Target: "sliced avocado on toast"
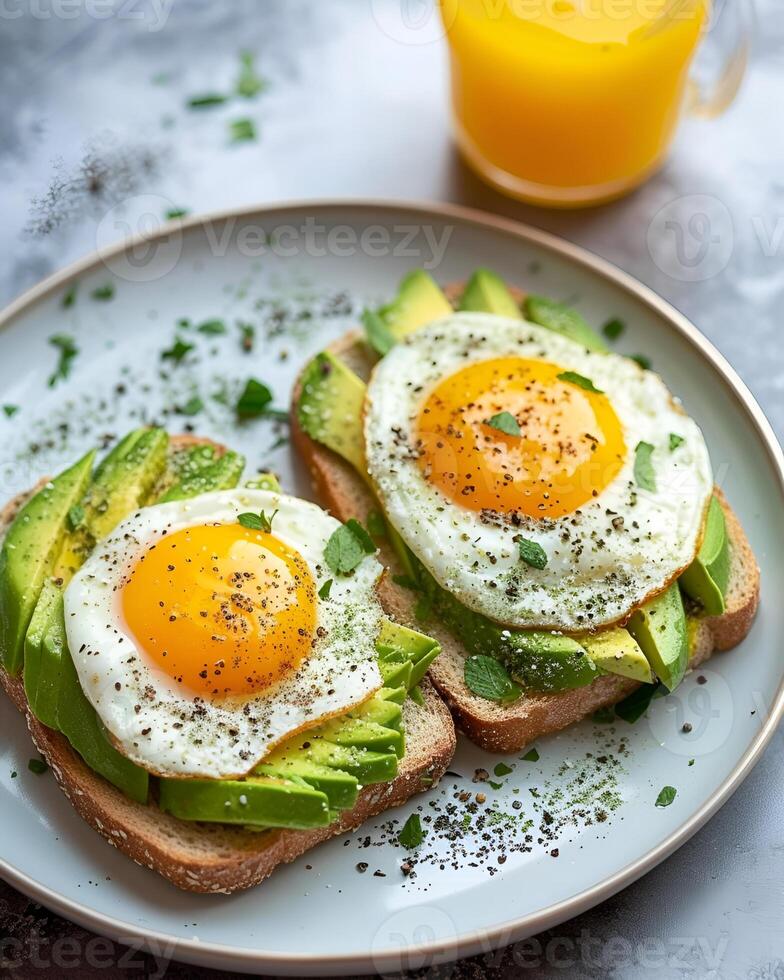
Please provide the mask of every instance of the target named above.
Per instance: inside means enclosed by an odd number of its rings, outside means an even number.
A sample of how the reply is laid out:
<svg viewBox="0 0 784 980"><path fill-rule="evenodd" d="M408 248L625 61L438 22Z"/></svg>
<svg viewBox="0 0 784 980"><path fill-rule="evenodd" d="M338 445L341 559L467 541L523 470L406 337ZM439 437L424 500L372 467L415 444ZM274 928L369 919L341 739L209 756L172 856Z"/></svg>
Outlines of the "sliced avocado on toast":
<svg viewBox="0 0 784 980"><path fill-rule="evenodd" d="M523 316L520 307L511 294L502 279L489 269L477 269L469 280L462 294L458 307L459 311L485 312L516 319L522 320Z"/></svg>
<svg viewBox="0 0 784 980"><path fill-rule="evenodd" d="M524 300L524 312L527 320L567 337L589 350L606 354L608 348L580 314L571 307L545 297L530 295Z"/></svg>
<svg viewBox="0 0 784 980"><path fill-rule="evenodd" d="M451 305L442 291L428 273L420 269L416 269L406 275L401 282L394 300L375 311L375 315L379 318L384 327L395 341L401 340L407 335L433 321L449 315L453 312Z"/></svg>
<svg viewBox="0 0 784 980"><path fill-rule="evenodd" d="M681 576L679 581L684 592L701 605L706 615L718 616L724 614L726 607L725 598L728 587L731 561L729 541L723 509L717 498L713 496L709 504L702 542L696 558L690 566Z"/></svg>
<svg viewBox="0 0 784 980"><path fill-rule="evenodd" d="M670 691L674 690L682 679L688 664L689 648L686 616L678 583L674 582L666 591L633 613L626 627L639 645L656 675Z"/></svg>

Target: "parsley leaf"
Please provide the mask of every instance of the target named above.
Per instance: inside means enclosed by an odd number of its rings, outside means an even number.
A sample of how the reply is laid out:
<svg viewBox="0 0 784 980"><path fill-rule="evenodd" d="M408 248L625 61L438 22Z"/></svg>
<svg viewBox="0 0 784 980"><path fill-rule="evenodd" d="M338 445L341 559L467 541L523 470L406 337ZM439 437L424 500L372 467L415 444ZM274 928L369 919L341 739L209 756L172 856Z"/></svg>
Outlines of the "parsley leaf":
<svg viewBox="0 0 784 980"><path fill-rule="evenodd" d="M272 530L272 523L278 511L276 509L269 518L263 510L258 514L247 512L243 513L238 516L238 522L244 527L250 529L263 531L270 534Z"/></svg>
<svg viewBox="0 0 784 980"><path fill-rule="evenodd" d="M521 686L512 680L503 664L494 658L484 655L475 655L465 659L464 676L466 684L473 693L483 698L501 703L507 703L517 700L523 692Z"/></svg>
<svg viewBox="0 0 784 980"><path fill-rule="evenodd" d="M47 772L49 768L48 764L43 759L35 758L31 758L28 762L28 769L36 775L41 775Z"/></svg>
<svg viewBox="0 0 784 980"><path fill-rule="evenodd" d="M9 418L15 415L19 411L19 407L20 406L8 403L2 406L4 414Z"/></svg>
<svg viewBox="0 0 784 980"><path fill-rule="evenodd" d="M652 461L652 456L654 449L653 445L642 440L637 446L635 450L634 476L637 485L643 489L653 492L657 490L656 476Z"/></svg>
<svg viewBox="0 0 784 980"><path fill-rule="evenodd" d="M98 301L109 301L114 297L115 291L114 283L109 282L92 290L91 294L91 298Z"/></svg>
<svg viewBox="0 0 784 980"><path fill-rule="evenodd" d="M188 108L197 109L208 108L223 104L228 100L227 96L217 93L207 93L189 98L187 104Z"/></svg>
<svg viewBox="0 0 784 980"><path fill-rule="evenodd" d="M219 319L212 319L203 322L197 326L197 330L202 333L208 335L221 335L226 333L226 327L224 322Z"/></svg>
<svg viewBox="0 0 784 980"><path fill-rule="evenodd" d="M669 438L669 448L671 452L675 450L681 446L685 441L683 437L674 433L670 433Z"/></svg>
<svg viewBox="0 0 784 980"><path fill-rule="evenodd" d="M253 378L249 378L236 404L236 413L241 418L253 418L264 414L273 398L272 392L269 387Z"/></svg>
<svg viewBox="0 0 784 980"><path fill-rule="evenodd" d="M659 793L655 802L655 806L660 807L667 807L673 802L677 794L677 790L671 786L665 786Z"/></svg>
<svg viewBox="0 0 784 980"><path fill-rule="evenodd" d="M193 396L182 406L181 410L182 414L190 416L196 415L203 410L204 406L203 400L197 396Z"/></svg>
<svg viewBox="0 0 784 980"><path fill-rule="evenodd" d="M628 723L633 724L646 713L651 702L658 697L665 696L667 692L663 684L658 683L654 684L644 684L620 702L615 705L615 714L620 718Z"/></svg>
<svg viewBox="0 0 784 980"><path fill-rule="evenodd" d="M194 349L194 345L185 341L181 338L177 336L171 348L162 351L160 356L162 360L171 360L176 364L180 364L187 355Z"/></svg>
<svg viewBox="0 0 784 980"><path fill-rule="evenodd" d="M382 358L396 345L396 339L385 323L381 316L376 312L371 310L365 310L362 314L361 319L365 329L367 342Z"/></svg>
<svg viewBox="0 0 784 980"><path fill-rule="evenodd" d="M400 832L398 839L398 843L403 847L409 850L417 848L423 841L425 837L425 833L422 827L420 815L415 813L409 816Z"/></svg>
<svg viewBox="0 0 784 980"><path fill-rule="evenodd" d="M333 583L333 579L329 578L331 579L326 580L318 591L318 596L322 599L328 599L330 594L331 588Z"/></svg>
<svg viewBox="0 0 784 980"><path fill-rule="evenodd" d="M603 390L597 388L592 381L576 372L570 371L564 371L557 375L558 380L576 385L588 391L596 393L603 393Z"/></svg>
<svg viewBox="0 0 784 980"><path fill-rule="evenodd" d="M324 551L324 559L329 568L336 574L349 574L359 565L366 555L375 553L376 547L368 533L357 520L352 518L346 523L337 528L329 538Z"/></svg>
<svg viewBox="0 0 784 980"><path fill-rule="evenodd" d="M521 757L522 761L533 762L539 762L540 756L536 747L532 747L525 755Z"/></svg>
<svg viewBox="0 0 784 980"><path fill-rule="evenodd" d="M605 337L612 341L616 340L624 333L626 326L624 322L617 318L612 318L605 323L602 328L602 331Z"/></svg>
<svg viewBox="0 0 784 980"><path fill-rule="evenodd" d="M521 431L516 419L512 414L506 411L502 411L485 420L485 424L507 435L519 437L521 435Z"/></svg>
<svg viewBox="0 0 784 980"><path fill-rule="evenodd" d="M232 142L235 143L256 140L257 136L255 125L251 119L244 118L234 120L229 123L229 130Z"/></svg>
<svg viewBox="0 0 784 980"><path fill-rule="evenodd" d="M69 308L73 306L76 299L78 286L74 282L63 295L61 302L61 306L64 308Z"/></svg>
<svg viewBox="0 0 784 980"><path fill-rule="evenodd" d="M242 51L240 54L241 63L239 76L236 85L236 94L244 98L252 99L262 91L267 85L266 81L256 73L254 63L255 59L253 53L248 51Z"/></svg>
<svg viewBox="0 0 784 980"><path fill-rule="evenodd" d="M183 208L170 208L165 213L166 220L173 220L185 217L189 214L189 209Z"/></svg>
<svg viewBox="0 0 784 980"><path fill-rule="evenodd" d="M499 762L494 768L493 772L496 777L502 777L508 775L513 772L513 768L509 766L503 762Z"/></svg>
<svg viewBox="0 0 784 980"><path fill-rule="evenodd" d="M519 538L518 543L520 558L529 566L540 570L544 569L548 563L548 556L542 547L537 543L524 538Z"/></svg>
<svg viewBox="0 0 784 980"><path fill-rule="evenodd" d="M59 380L65 379L69 376L73 360L79 352L74 340L71 336L64 334L56 334L49 337L49 343L59 350L59 358L57 366L53 374L48 378L48 387L54 387Z"/></svg>

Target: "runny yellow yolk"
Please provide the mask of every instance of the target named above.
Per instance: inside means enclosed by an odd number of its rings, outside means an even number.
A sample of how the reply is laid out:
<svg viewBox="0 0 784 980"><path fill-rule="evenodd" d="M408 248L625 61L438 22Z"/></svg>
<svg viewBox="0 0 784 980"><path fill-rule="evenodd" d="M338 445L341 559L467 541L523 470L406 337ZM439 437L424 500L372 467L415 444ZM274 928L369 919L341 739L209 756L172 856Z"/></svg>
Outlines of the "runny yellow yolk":
<svg viewBox="0 0 784 980"><path fill-rule="evenodd" d="M270 533L248 529L238 524L192 526L168 535L147 550L135 564L121 594L123 615L139 651L179 684L197 694L212 697L253 694L271 686L295 670L309 652L316 627L317 598L314 579L303 557Z"/></svg>
<svg viewBox="0 0 784 980"><path fill-rule="evenodd" d="M427 480L457 504L477 512L487 510L508 514L515 512L533 517L554 518L571 513L601 492L620 471L626 451L622 427L607 396L558 377L565 369L548 362L506 356L469 365L441 381L424 401L417 420L418 462ZM521 432L509 435L486 423L499 413L510 413Z"/></svg>

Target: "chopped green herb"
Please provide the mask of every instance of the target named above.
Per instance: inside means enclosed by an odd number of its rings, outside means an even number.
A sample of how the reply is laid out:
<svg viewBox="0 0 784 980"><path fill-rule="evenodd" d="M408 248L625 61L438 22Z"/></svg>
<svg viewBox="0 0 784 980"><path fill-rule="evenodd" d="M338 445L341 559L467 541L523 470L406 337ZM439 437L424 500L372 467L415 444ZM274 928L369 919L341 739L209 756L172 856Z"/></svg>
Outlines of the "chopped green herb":
<svg viewBox="0 0 784 980"><path fill-rule="evenodd" d="M513 772L513 768L502 762L499 762L494 768L493 772L495 776L500 777L506 776Z"/></svg>
<svg viewBox="0 0 784 980"><path fill-rule="evenodd" d="M19 407L20 406L8 403L2 406L4 414L9 418L14 416L19 411Z"/></svg>
<svg viewBox="0 0 784 980"><path fill-rule="evenodd" d="M653 699L666 695L667 691L662 683L642 685L615 706L615 714L624 721L633 724L646 713Z"/></svg>
<svg viewBox="0 0 784 980"><path fill-rule="evenodd" d="M626 327L624 322L617 318L612 318L605 323L602 328L602 332L609 340L613 341L619 338L625 331Z"/></svg>
<svg viewBox="0 0 784 980"><path fill-rule="evenodd" d="M61 302L61 306L64 308L69 308L73 306L75 302L77 294L78 285L74 282L63 295Z"/></svg>
<svg viewBox="0 0 784 980"><path fill-rule="evenodd" d="M378 510L373 510L367 514L367 525L369 533L374 538L385 538L387 533L386 524L382 515Z"/></svg>
<svg viewBox="0 0 784 980"><path fill-rule="evenodd" d="M349 574L357 567L366 556L375 553L376 547L368 533L356 519L350 519L347 523L342 525L333 532L326 545L324 552L324 558L329 568L336 574Z"/></svg>
<svg viewBox="0 0 784 980"><path fill-rule="evenodd" d="M417 621L421 623L427 623L432 615L433 599L428 595L424 594L420 594L414 606L414 615Z"/></svg>
<svg viewBox="0 0 784 980"><path fill-rule="evenodd" d="M91 298L98 301L109 301L115 296L115 288L113 283L109 282L92 290L91 294Z"/></svg>
<svg viewBox="0 0 784 980"><path fill-rule="evenodd" d="M260 93L267 85L266 81L256 73L254 64L255 60L253 53L248 51L242 51L240 54L240 71L236 86L236 94L241 97L251 99Z"/></svg>
<svg viewBox="0 0 784 980"><path fill-rule="evenodd" d="M507 703L517 700L522 693L522 688L510 676L504 665L494 658L484 655L475 655L465 659L464 676L466 684L473 693L484 698L502 703Z"/></svg>
<svg viewBox="0 0 784 980"><path fill-rule="evenodd" d="M494 415L485 421L485 424L507 435L519 437L521 435L521 431L516 419L512 414L506 411L503 411Z"/></svg>
<svg viewBox="0 0 784 980"><path fill-rule="evenodd" d="M200 332L207 335L221 335L226 333L226 327L224 322L219 319L212 319L204 321L195 328Z"/></svg>
<svg viewBox="0 0 784 980"><path fill-rule="evenodd" d="M229 131L232 143L235 143L255 140L257 136L254 122L251 119L245 118L233 120L229 124Z"/></svg>
<svg viewBox="0 0 784 980"><path fill-rule="evenodd" d="M667 807L673 802L677 794L677 790L671 786L665 786L659 793L655 802L655 806L660 807Z"/></svg>
<svg viewBox="0 0 784 980"><path fill-rule="evenodd" d="M693 766L695 762L695 758L694 760L693 758L688 761L688 766Z"/></svg>
<svg viewBox="0 0 784 980"><path fill-rule="evenodd" d="M184 359L194 348L193 344L185 341L178 336L173 343L172 347L162 351L160 356L162 360L170 360L179 365Z"/></svg>
<svg viewBox="0 0 784 980"><path fill-rule="evenodd" d="M188 329L192 326L191 320L189 318L183 317L177 320L177 325L179 328Z"/></svg>
<svg viewBox="0 0 784 980"><path fill-rule="evenodd" d="M250 378L247 382L236 405L236 413L241 418L253 418L264 414L273 398L270 388L254 378Z"/></svg>
<svg viewBox="0 0 784 980"><path fill-rule="evenodd" d="M11 771L10 776L11 779L17 778L18 774L17 771Z"/></svg>
<svg viewBox="0 0 784 980"><path fill-rule="evenodd" d="M276 509L269 518L263 510L258 514L247 512L243 513L238 516L238 522L247 529L258 530L270 533L272 529L272 523L278 511Z"/></svg>
<svg viewBox="0 0 784 980"><path fill-rule="evenodd" d="M410 576L406 574L392 575L392 581L396 584L402 587L416 592L420 591L418 583Z"/></svg>
<svg viewBox="0 0 784 980"><path fill-rule="evenodd" d="M425 833L422 827L420 816L416 813L409 816L400 832L398 839L398 843L403 847L410 850L418 847L423 841L425 837Z"/></svg>
<svg viewBox="0 0 784 980"><path fill-rule="evenodd" d="M521 757L522 761L533 762L539 762L540 756L536 747L532 747L525 755Z"/></svg>
<svg viewBox="0 0 784 980"><path fill-rule="evenodd" d="M165 217L169 220L173 220L185 217L190 213L189 209L183 208L174 208L168 209L165 213Z"/></svg>
<svg viewBox="0 0 784 980"><path fill-rule="evenodd" d="M204 407L204 404L201 398L197 396L193 396L182 406L181 410L182 414L190 416L196 415L202 411Z"/></svg>
<svg viewBox="0 0 784 980"><path fill-rule="evenodd" d="M370 346L383 358L396 344L396 339L382 318L377 312L367 309L361 314L361 319L364 326L367 340Z"/></svg>
<svg viewBox="0 0 784 980"><path fill-rule="evenodd" d="M331 588L333 583L333 579L329 578L331 579L326 580L318 591L318 596L322 599L328 599L330 594Z"/></svg>
<svg viewBox="0 0 784 980"><path fill-rule="evenodd" d="M85 510L83 506L79 504L75 504L68 510L66 522L69 531L73 532L84 523L85 517Z"/></svg>
<svg viewBox="0 0 784 980"><path fill-rule="evenodd" d="M601 389L597 388L592 381L576 372L570 371L564 371L557 375L558 380L573 384L588 391L596 393L604 393Z"/></svg>
<svg viewBox="0 0 784 980"><path fill-rule="evenodd" d="M544 569L548 563L548 556L542 547L537 543L524 538L519 538L518 543L520 558L529 566L540 570Z"/></svg>
<svg viewBox="0 0 784 980"><path fill-rule="evenodd" d="M255 328L252 324L246 323L240 323L239 326L241 337L240 341L242 350L249 354L253 349L255 338Z"/></svg>
<svg viewBox="0 0 784 980"><path fill-rule="evenodd" d="M674 451L682 445L685 441L684 437L681 436L674 433L670 433L669 438L669 448L671 452Z"/></svg>
<svg viewBox="0 0 784 980"><path fill-rule="evenodd" d="M503 787L503 783L493 781L488 779L486 784L492 788L492 789L497 791Z"/></svg>
<svg viewBox="0 0 784 980"><path fill-rule="evenodd" d="M655 471L653 466L652 457L654 450L654 446L648 442L640 441L635 450L634 477L638 486L645 490L655 492L657 488Z"/></svg>
<svg viewBox="0 0 784 980"><path fill-rule="evenodd" d="M224 104L228 101L228 97L218 93L208 93L189 98L187 102L188 108L197 109L213 107Z"/></svg>
<svg viewBox="0 0 784 980"><path fill-rule="evenodd" d="M54 387L59 380L65 379L69 376L73 361L79 352L74 340L71 336L63 334L55 334L49 338L49 343L59 350L59 358L57 366L53 374L49 377L48 382L49 387Z"/></svg>
<svg viewBox="0 0 784 980"><path fill-rule="evenodd" d="M36 775L42 775L48 771L49 767L45 761L39 758L31 758L28 762L28 769Z"/></svg>
<svg viewBox="0 0 784 980"><path fill-rule="evenodd" d="M646 355L640 354L633 354L635 355L630 355L630 359L636 362L639 366L645 370L650 370L652 366L652 362Z"/></svg>

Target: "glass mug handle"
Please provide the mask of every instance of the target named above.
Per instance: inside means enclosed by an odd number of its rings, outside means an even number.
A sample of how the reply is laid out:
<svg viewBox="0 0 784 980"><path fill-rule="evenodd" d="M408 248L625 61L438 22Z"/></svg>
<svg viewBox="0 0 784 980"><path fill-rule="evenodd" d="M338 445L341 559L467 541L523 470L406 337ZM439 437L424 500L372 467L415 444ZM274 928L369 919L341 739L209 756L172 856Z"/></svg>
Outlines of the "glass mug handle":
<svg viewBox="0 0 784 980"><path fill-rule="evenodd" d="M690 78L686 107L687 115L705 119L716 118L727 110L736 97L747 68L753 33L754 17L753 0L714 0L707 31ZM675 0L674 6L679 6L679 0Z"/></svg>

